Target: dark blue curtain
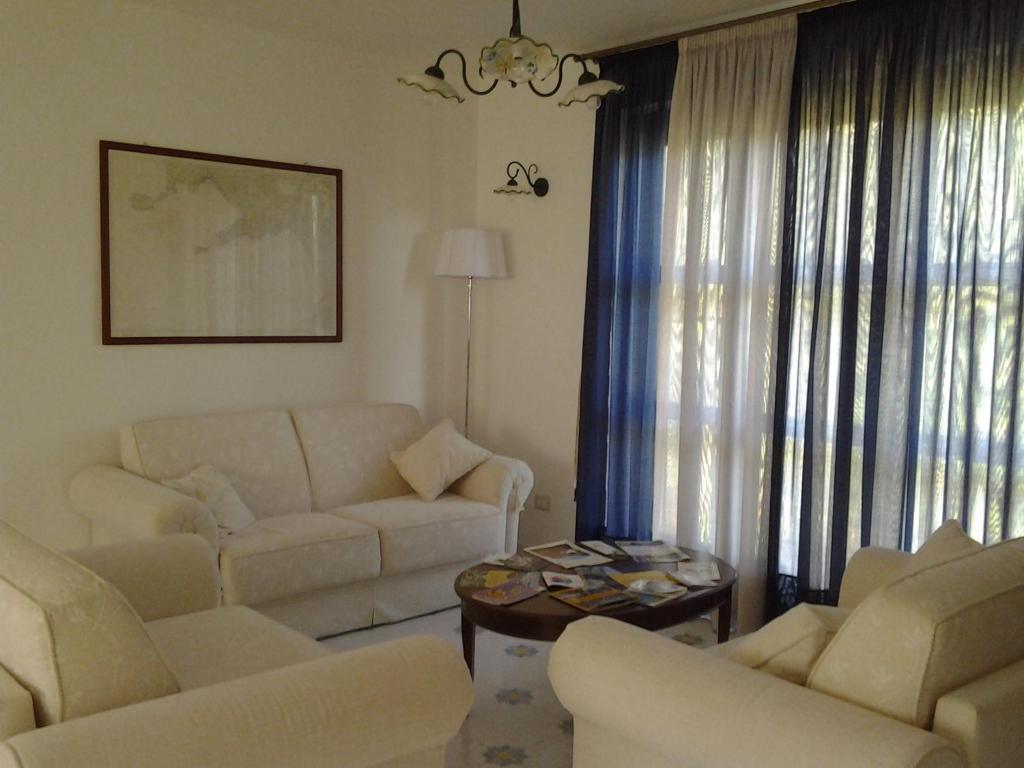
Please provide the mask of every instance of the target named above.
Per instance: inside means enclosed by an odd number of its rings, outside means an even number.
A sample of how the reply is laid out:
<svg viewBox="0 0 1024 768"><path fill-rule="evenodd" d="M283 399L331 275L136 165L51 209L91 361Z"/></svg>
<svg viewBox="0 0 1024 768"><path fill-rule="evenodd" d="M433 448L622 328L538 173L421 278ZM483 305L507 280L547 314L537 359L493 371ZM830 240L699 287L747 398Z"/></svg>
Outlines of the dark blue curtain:
<svg viewBox="0 0 1024 768"><path fill-rule="evenodd" d="M782 272L769 540L769 618L800 601L835 602L847 560L857 548L871 544L915 550L945 519L957 519L974 538L987 542L1024 535L1024 382L1021 376L1024 300L1024 2L1017 0L863 0L801 16L792 105Z"/></svg>
<svg viewBox="0 0 1024 768"><path fill-rule="evenodd" d="M651 533L655 431L657 316L665 158L671 98L678 55L675 43L602 59L602 76L625 85L625 92L606 99L597 116L592 195L590 239L581 383L576 535L579 540L600 537L647 539Z"/></svg>

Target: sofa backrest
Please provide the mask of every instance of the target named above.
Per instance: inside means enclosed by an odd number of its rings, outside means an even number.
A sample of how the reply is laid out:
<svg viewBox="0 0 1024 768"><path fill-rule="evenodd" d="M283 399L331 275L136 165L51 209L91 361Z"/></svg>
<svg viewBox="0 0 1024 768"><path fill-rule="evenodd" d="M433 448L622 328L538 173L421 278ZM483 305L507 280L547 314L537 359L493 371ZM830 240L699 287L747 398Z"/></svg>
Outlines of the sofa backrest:
<svg viewBox="0 0 1024 768"><path fill-rule="evenodd" d="M0 664L32 697L36 723L39 727L178 692L179 688L131 606L115 588L81 565L30 540L6 524L0 523Z"/></svg>
<svg viewBox="0 0 1024 768"><path fill-rule="evenodd" d="M998 544L905 576L869 595L853 612L816 662L806 686L925 729L931 727L938 700L948 693L1024 658L1024 539Z"/></svg>
<svg viewBox="0 0 1024 768"><path fill-rule="evenodd" d="M122 464L124 468L156 482L185 475L201 463L210 464L226 476L243 501L257 518L296 513L308 513L311 508L310 486L304 457L290 414L285 410L209 414L168 418L139 422L122 430L121 441Z"/></svg>
<svg viewBox="0 0 1024 768"><path fill-rule="evenodd" d="M345 404L293 409L292 414L306 458L315 510L326 511L345 505L371 501L411 493L411 489L402 479L390 461L390 452L406 448L426 432L418 410L412 405L351 403Z"/></svg>

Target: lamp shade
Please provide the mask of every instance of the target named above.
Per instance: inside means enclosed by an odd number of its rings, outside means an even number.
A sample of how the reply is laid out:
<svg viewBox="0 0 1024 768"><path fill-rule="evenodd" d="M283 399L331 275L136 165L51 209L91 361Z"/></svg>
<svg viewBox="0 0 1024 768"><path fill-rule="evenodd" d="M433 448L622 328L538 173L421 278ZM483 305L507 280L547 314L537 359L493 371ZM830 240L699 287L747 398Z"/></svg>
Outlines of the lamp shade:
<svg viewBox="0 0 1024 768"><path fill-rule="evenodd" d="M476 229L449 229L444 233L438 254L434 273L438 276L484 278L507 278L507 269L501 232Z"/></svg>

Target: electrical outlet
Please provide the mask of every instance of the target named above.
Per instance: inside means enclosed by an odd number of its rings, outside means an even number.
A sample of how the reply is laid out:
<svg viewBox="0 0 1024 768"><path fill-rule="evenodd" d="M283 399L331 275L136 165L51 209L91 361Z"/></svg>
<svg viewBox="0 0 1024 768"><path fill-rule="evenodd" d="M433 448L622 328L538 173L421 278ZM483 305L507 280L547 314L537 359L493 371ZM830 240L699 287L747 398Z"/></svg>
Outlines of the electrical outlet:
<svg viewBox="0 0 1024 768"><path fill-rule="evenodd" d="M549 512L551 509L551 500L550 496L539 494L534 496L534 506L538 511Z"/></svg>

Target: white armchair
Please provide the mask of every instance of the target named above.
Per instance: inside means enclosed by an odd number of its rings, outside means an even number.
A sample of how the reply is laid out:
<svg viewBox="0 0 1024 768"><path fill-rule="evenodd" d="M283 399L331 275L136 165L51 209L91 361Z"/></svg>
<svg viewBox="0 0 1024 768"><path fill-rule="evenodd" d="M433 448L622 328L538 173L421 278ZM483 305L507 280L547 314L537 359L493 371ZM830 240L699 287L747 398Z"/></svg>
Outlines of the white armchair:
<svg viewBox="0 0 1024 768"><path fill-rule="evenodd" d="M206 765L228 767L443 768L446 744L460 728L472 701L472 683L456 648L438 638L418 637L339 654L244 607L219 607L219 585L209 546L196 535L164 536L150 541L79 550L70 559L46 549L0 523L0 768L182 768Z"/></svg>
<svg viewBox="0 0 1024 768"><path fill-rule="evenodd" d="M780 643L777 625L711 651L702 651L615 621L594 616L570 625L551 652L549 675L556 694L574 718L574 768L642 765L646 768L962 768L1015 768L1024 763L1024 541L1020 540L961 555L943 563L911 571L907 554L868 548L851 559L843 584L839 609L832 609L831 620L851 610L835 634L826 621L807 628L788 645ZM750 647L774 643L778 660L804 663L805 687L770 673L766 655ZM814 621L813 611L793 612L776 621ZM758 657L760 668L743 666Z"/></svg>

